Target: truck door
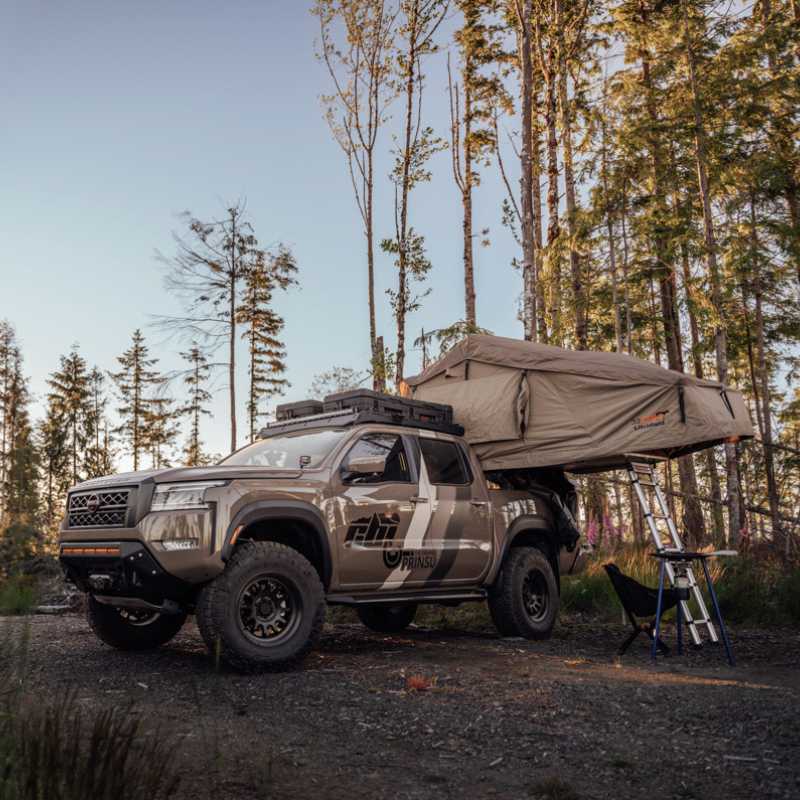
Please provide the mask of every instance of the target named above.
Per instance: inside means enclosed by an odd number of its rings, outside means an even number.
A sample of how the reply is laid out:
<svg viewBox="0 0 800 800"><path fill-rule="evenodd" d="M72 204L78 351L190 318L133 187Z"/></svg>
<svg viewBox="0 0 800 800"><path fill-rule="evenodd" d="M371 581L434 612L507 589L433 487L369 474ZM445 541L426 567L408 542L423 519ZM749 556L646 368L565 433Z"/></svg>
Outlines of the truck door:
<svg viewBox="0 0 800 800"><path fill-rule="evenodd" d="M472 468L466 451L460 443L450 439L420 432L418 440L421 457L420 479L425 480L430 498L431 516L424 544L436 554L436 563L426 584L430 588L476 582L486 573L491 563L493 542L493 521L485 479Z"/></svg>
<svg viewBox="0 0 800 800"><path fill-rule="evenodd" d="M339 481L337 495L340 512L337 516L336 533L338 548L338 582L341 588L368 590L414 588L423 585L429 577L435 563L433 555L420 546L410 550L404 545L407 539L417 540L427 527L429 500L419 494L419 472L409 457L410 438L395 433L374 431L363 433L344 455L334 481Z"/></svg>

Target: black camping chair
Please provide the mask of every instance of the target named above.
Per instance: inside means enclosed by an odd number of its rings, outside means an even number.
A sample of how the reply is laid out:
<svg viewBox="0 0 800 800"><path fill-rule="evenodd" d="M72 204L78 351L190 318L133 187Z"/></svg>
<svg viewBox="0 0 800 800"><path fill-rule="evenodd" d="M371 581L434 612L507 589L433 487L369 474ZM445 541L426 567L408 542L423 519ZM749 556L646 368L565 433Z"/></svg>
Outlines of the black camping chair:
<svg viewBox="0 0 800 800"><path fill-rule="evenodd" d="M623 655L639 634L646 633L651 641L654 639L655 619L645 623L637 620L636 617L655 617L657 612L658 589L647 587L630 577L623 574L614 563L603 565L634 630L619 648L618 655ZM662 600L662 614L678 604L678 595L674 589L664 589ZM665 655L669 653L669 647L659 638L657 642L658 649Z"/></svg>

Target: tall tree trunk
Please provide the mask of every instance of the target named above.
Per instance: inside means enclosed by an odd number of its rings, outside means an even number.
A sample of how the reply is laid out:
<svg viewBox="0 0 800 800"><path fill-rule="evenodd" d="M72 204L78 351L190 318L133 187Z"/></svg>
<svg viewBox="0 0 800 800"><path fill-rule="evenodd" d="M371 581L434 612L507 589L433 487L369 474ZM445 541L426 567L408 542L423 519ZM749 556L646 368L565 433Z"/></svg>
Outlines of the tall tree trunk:
<svg viewBox="0 0 800 800"><path fill-rule="evenodd" d="M374 193L374 176L373 153L371 147L366 154L366 162L367 172L365 206L365 234L367 246L368 286L368 306L370 347L373 390L380 391L380 379L378 375L378 363L376 319L375 292L374 259L373 197Z"/></svg>
<svg viewBox="0 0 800 800"><path fill-rule="evenodd" d="M525 339L535 342L537 330L536 259L537 259L534 226L533 186L534 174L531 152L533 141L533 98L534 94L533 79L531 27L532 15L532 0L525 0L516 3L519 35L521 90L522 140L520 154L521 229L523 256L523 314Z"/></svg>
<svg viewBox="0 0 800 800"><path fill-rule="evenodd" d="M473 217L472 202L473 174L472 138L471 134L472 114L472 96L470 80L464 79L464 128L463 151L464 165L462 202L463 206L463 253L465 304L465 321L472 330L476 327L476 297L474 281Z"/></svg>
<svg viewBox="0 0 800 800"><path fill-rule="evenodd" d="M628 354L632 355L633 351L633 336L632 313L630 297L629 262L629 251L627 229L627 181L623 179L622 192L621 225L622 241L623 248L622 253L622 267L624 287L625 315L625 323L627 350Z"/></svg>
<svg viewBox="0 0 800 800"><path fill-rule="evenodd" d="M555 22L558 32L558 97L560 109L566 208L566 219L569 238L569 249L570 269L575 307L575 333L577 349L584 350L588 348L588 332L587 328L588 306L580 259L576 246L577 229L576 218L577 209L573 160L571 108L568 93L568 82L566 58L561 30L561 14L562 0L555 0Z"/></svg>
<svg viewBox="0 0 800 800"><path fill-rule="evenodd" d="M419 4L417 0L411 5L411 16L409 20L409 49L406 55L407 63L405 81L405 97L406 101L403 158L400 203L400 216L398 238L398 288L396 321L397 325L396 382L399 387L404 377L405 355L405 332L407 293L407 253L408 207L410 184L411 151L413 138L413 115L415 88L417 54L416 50Z"/></svg>
<svg viewBox="0 0 800 800"><path fill-rule="evenodd" d="M684 368L680 342L680 329L677 309L675 273L670 261L663 232L657 230L654 235L654 247L658 273L664 334L668 366L674 371L683 372ZM651 127L650 138L653 194L658 216L663 219L666 215L663 173L664 162L661 149L658 117L650 70L650 65L646 49L642 46L640 52L645 104ZM694 463L690 455L677 459L681 490L684 496L683 513L683 525L694 543L700 543L705 537L705 526L701 508L697 499L697 484Z"/></svg>
<svg viewBox="0 0 800 800"><path fill-rule="evenodd" d="M236 214L232 210L231 215L231 265L228 292L229 309L228 334L229 363L228 368L230 415L230 453L235 452L237 445L237 425L235 380L236 338L236 275L238 266L237 261Z"/></svg>
<svg viewBox="0 0 800 800"><path fill-rule="evenodd" d="M548 177L547 206L548 216L546 257L550 299L550 321L553 343L560 346L563 342L563 333L561 327L561 289L560 258L558 252L560 232L559 213L558 160L556 122L557 113L556 94L556 68L554 48L551 47L547 68L545 72L545 121L547 133L547 173Z"/></svg>
<svg viewBox="0 0 800 800"><path fill-rule="evenodd" d="M771 393L767 360L763 313L763 293L755 203L755 199L751 194L750 207L750 221L751 225L753 290L755 305L755 316L758 380L760 385L763 421L763 435L764 461L773 538L775 546L782 544L785 557L789 555L790 537L784 532L781 517L772 446Z"/></svg>
<svg viewBox="0 0 800 800"><path fill-rule="evenodd" d="M543 220L541 174L541 132L538 117L538 111L534 110L534 118L532 122L532 173L534 237L535 250L534 272L536 311L536 324L538 341L542 343L548 343L548 335L546 315L546 302L543 275L543 245L542 224ZM534 93L534 104L538 110L539 91Z"/></svg>
<svg viewBox="0 0 800 800"><path fill-rule="evenodd" d="M722 288L717 256L717 245L711 206L707 166L707 151L706 136L697 81L695 59L687 23L685 29L685 45L694 119L695 163L702 208L706 267L711 285L711 298L715 313L714 326L715 354L718 380L723 384L727 382L728 374L727 341L727 322L722 297ZM729 521L729 542L736 543L742 522L739 515L739 476L734 443L724 443L727 481L727 502ZM712 482L712 494L715 487Z"/></svg>

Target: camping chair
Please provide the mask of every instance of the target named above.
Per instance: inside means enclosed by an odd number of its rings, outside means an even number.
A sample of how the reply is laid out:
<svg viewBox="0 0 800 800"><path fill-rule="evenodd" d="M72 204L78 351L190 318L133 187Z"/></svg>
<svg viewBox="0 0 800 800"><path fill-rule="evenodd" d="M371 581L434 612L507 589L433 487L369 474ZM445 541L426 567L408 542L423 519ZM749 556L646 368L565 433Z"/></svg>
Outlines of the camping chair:
<svg viewBox="0 0 800 800"><path fill-rule="evenodd" d="M618 655L623 655L639 634L646 633L651 641L655 638L655 618L647 623L637 621L637 617L656 617L658 602L658 590L641 584L632 578L623 574L614 563L603 565L632 626L633 631L619 648ZM662 614L678 604L678 593L673 589L664 589L661 608ZM665 655L669 653L669 647L659 638L656 643L658 649Z"/></svg>

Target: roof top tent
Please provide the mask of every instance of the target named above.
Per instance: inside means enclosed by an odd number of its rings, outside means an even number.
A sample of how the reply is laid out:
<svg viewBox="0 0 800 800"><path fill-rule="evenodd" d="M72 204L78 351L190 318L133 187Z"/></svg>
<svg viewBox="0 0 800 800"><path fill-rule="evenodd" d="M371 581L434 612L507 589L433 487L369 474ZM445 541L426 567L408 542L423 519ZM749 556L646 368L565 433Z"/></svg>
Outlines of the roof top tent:
<svg viewBox="0 0 800 800"><path fill-rule="evenodd" d="M741 393L716 382L700 380L624 354L569 350L507 338L471 334L419 375L408 380L414 399L452 405L455 422L463 426L467 438L487 471L558 467L573 472L594 472L625 467L631 454L674 458L733 439L751 438L754 430Z"/></svg>

